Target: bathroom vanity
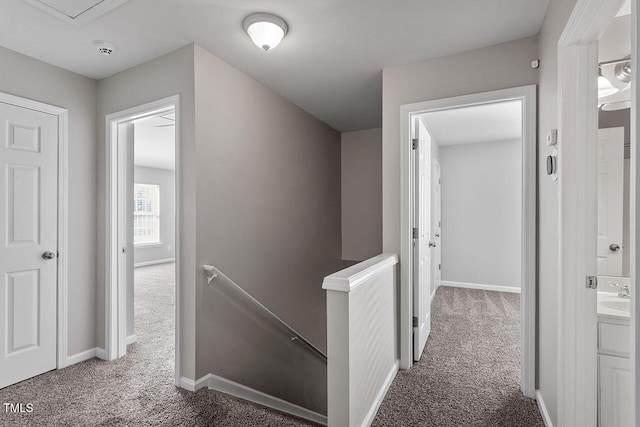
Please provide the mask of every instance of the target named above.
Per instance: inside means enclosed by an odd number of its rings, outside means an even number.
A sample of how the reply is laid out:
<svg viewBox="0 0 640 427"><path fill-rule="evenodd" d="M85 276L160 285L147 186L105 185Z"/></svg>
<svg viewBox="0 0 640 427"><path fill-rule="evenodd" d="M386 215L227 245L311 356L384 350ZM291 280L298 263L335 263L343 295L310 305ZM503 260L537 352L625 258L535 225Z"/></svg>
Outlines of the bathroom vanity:
<svg viewBox="0 0 640 427"><path fill-rule="evenodd" d="M617 292L599 292L598 292L598 410L599 427L630 427L631 402L630 397L631 386L630 367L630 299L619 296Z"/></svg>

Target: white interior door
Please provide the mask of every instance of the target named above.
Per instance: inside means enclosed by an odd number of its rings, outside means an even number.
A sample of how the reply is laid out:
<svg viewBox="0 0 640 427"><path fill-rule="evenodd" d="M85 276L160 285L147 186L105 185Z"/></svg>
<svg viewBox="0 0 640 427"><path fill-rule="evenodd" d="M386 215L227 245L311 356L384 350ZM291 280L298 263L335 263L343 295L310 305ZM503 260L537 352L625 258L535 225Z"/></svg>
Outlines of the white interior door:
<svg viewBox="0 0 640 427"><path fill-rule="evenodd" d="M414 360L419 360L426 344L430 331L431 259L431 253L430 211L431 207L430 196L430 178L431 138L421 121L417 119L418 123L416 131L414 158L414 211L413 274L414 348Z"/></svg>
<svg viewBox="0 0 640 427"><path fill-rule="evenodd" d="M597 159L598 163L598 221L597 244L597 275L621 276L623 261L622 241L623 237L623 181L624 159L624 127L598 129Z"/></svg>
<svg viewBox="0 0 640 427"><path fill-rule="evenodd" d="M440 165L437 159L434 159L433 164L433 190L432 201L434 205L433 210L434 217L432 222L434 233L433 240L436 246L433 249L433 284L432 282L433 293L440 286L442 274L441 265L441 253L442 249L441 242L441 236L442 232L441 223L441 174Z"/></svg>
<svg viewBox="0 0 640 427"><path fill-rule="evenodd" d="M57 174L58 120L56 116L0 102L0 192L0 287L0 388L56 368L57 324L56 302L57 288Z"/></svg>

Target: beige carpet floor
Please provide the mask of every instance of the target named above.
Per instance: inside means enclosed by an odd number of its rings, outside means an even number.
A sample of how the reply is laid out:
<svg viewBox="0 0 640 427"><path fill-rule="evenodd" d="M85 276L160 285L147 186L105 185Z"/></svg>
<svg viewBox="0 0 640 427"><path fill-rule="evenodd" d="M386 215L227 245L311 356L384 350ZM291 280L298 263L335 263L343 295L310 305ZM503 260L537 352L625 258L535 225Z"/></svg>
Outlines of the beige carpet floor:
<svg viewBox="0 0 640 427"><path fill-rule="evenodd" d="M174 263L136 269L135 318L137 342L128 346L128 354L123 358L110 362L94 359L57 371L52 371L0 390L0 403L33 403L33 413L7 414L0 408L0 426L32 426L36 427L59 426L230 426L290 426L313 425L302 420L207 389L202 389L195 393L182 390L174 386Z"/></svg>
<svg viewBox="0 0 640 427"><path fill-rule="evenodd" d="M9 415L0 409L0 426L298 426L313 425L308 422L206 389L194 393L175 388L173 376L174 340L174 310L173 263L136 269L136 331L138 342L129 346L127 356L111 362L94 359L57 371L53 371L0 390L0 403L33 403L33 413ZM431 426L542 427L543 423L534 401L526 398L519 391L519 295L442 287L437 291L432 310L432 332L421 360L410 371L400 371L374 421L373 426Z"/></svg>
<svg viewBox="0 0 640 427"><path fill-rule="evenodd" d="M446 287L439 287L432 303L432 330L422 357L410 370L399 372L376 416L373 426L478 427L544 427L536 402L523 396L519 390L520 350L520 335L519 294Z"/></svg>

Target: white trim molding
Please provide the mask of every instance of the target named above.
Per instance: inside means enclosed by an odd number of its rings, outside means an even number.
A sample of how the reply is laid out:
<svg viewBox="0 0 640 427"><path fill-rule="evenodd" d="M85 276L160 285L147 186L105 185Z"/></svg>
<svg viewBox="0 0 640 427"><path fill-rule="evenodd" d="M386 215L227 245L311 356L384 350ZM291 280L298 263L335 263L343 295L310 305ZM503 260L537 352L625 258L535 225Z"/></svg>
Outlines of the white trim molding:
<svg viewBox="0 0 640 427"><path fill-rule="evenodd" d="M149 261L137 263L134 264L134 268L157 265L162 264L175 262L176 260L175 258L171 258L169 259L165 259Z"/></svg>
<svg viewBox="0 0 640 427"><path fill-rule="evenodd" d="M553 427L553 424L547 408L540 390L536 390L536 401L539 409L542 416L545 427Z"/></svg>
<svg viewBox="0 0 640 427"><path fill-rule="evenodd" d="M57 338L56 366L58 370L67 366L68 358L67 351L68 335L68 322L67 318L68 308L68 218L69 214L68 197L69 190L68 183L68 109L47 104L37 101L0 92L0 102L38 111L57 116L58 120L58 200L57 212L58 216L57 229L58 236L57 247L58 256L57 287Z"/></svg>
<svg viewBox="0 0 640 427"><path fill-rule="evenodd" d="M625 0L579 0L576 4L558 42L558 115L559 254L557 316L557 415L556 424L563 427L596 427L597 421L597 329L596 291L585 287L585 276L597 275L596 260L597 207L597 84L598 40L613 19ZM632 209L630 218L636 218Z"/></svg>
<svg viewBox="0 0 640 427"><path fill-rule="evenodd" d="M335 273L325 277L323 281L322 289L345 292L350 292L360 285L385 271L387 267L392 266L398 263L398 258L396 254L384 254L384 253L359 263Z"/></svg>
<svg viewBox="0 0 640 427"><path fill-rule="evenodd" d="M442 280L440 286L475 289L482 290L500 292L517 293L521 293L521 288L516 286L503 286L482 284L462 282L448 281Z"/></svg>
<svg viewBox="0 0 640 427"><path fill-rule="evenodd" d="M176 202L176 242L180 242L181 223L180 218L180 101L179 94L110 114L105 117L106 166L106 198L107 220L106 226L105 311L105 344L104 355L106 360L113 360L126 354L127 337L126 332L126 282L125 275L126 269L134 267L127 265L126 257L122 255L122 248L126 247L124 218L119 207L126 205L126 198L118 188L118 184L126 181L126 168L118 166L126 160L125 150L119 149L118 126L122 124L170 110L175 111ZM175 319L175 382L179 387L184 383L181 374L181 316L180 245L176 245L176 261L175 286L176 290Z"/></svg>
<svg viewBox="0 0 640 427"><path fill-rule="evenodd" d="M96 357L97 347L92 348L75 354L67 357L66 364L67 367L72 365L86 361Z"/></svg>
<svg viewBox="0 0 640 427"><path fill-rule="evenodd" d="M403 105L401 107L401 131L400 135L401 153L401 175L400 179L401 203L400 233L401 239L400 268L400 369L409 369L412 365L412 332L413 303L412 298L412 276L413 266L412 253L411 216L412 200L410 190L412 188L411 155L412 122L421 114L476 105L483 105L507 101L521 100L522 106L522 132L523 138L522 161L522 234L521 343L521 373L520 386L524 395L535 399L536 333L536 262L537 239L536 232L537 213L536 190L537 186L536 85L525 86L436 100Z"/></svg>
<svg viewBox="0 0 640 427"><path fill-rule="evenodd" d="M137 335L135 334L131 334L133 335L128 335L126 338L126 343L127 347L129 345L137 342Z"/></svg>
<svg viewBox="0 0 640 427"><path fill-rule="evenodd" d="M180 378L180 387L190 391L195 391L207 387L212 390L227 394L238 398L282 412L315 422L323 425L327 425L327 417L323 415L287 401L267 394L213 374L209 373L195 381L185 377Z"/></svg>
<svg viewBox="0 0 640 427"><path fill-rule="evenodd" d="M198 379L194 381L195 380L185 377L181 377L178 386L186 390L194 392L206 387L209 387L210 380L211 374L208 374Z"/></svg>
<svg viewBox="0 0 640 427"><path fill-rule="evenodd" d="M96 357L103 360L108 360L106 351L104 348L96 347Z"/></svg>

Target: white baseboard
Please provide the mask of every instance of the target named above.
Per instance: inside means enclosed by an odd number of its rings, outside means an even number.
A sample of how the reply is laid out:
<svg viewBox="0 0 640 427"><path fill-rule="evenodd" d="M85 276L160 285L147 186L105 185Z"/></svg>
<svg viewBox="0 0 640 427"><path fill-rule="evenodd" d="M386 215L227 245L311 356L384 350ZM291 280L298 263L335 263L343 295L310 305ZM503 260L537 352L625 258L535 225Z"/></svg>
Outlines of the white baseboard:
<svg viewBox="0 0 640 427"><path fill-rule="evenodd" d="M195 392L202 388L209 386L210 380L210 374L208 374L195 381L186 377L181 377L179 386L186 390Z"/></svg>
<svg viewBox="0 0 640 427"><path fill-rule="evenodd" d="M166 259L149 261L137 263L134 264L134 268L135 268L154 265L167 263L171 263L175 262L175 258L170 258L172 259Z"/></svg>
<svg viewBox="0 0 640 427"><path fill-rule="evenodd" d="M101 359L104 360L108 360L106 349L97 347L95 350L96 350L96 357Z"/></svg>
<svg viewBox="0 0 640 427"><path fill-rule="evenodd" d="M379 391L361 425L362 426L370 426L372 423L390 387L394 380L399 369L399 360L396 361L389 372L382 386Z"/></svg>
<svg viewBox="0 0 640 427"><path fill-rule="evenodd" d="M67 367L96 357L97 348L94 348L83 351L67 357L66 364Z"/></svg>
<svg viewBox="0 0 640 427"><path fill-rule="evenodd" d="M553 425L548 412L541 393L540 394L540 390L536 390L536 401L538 405L540 411L545 425L545 427L553 427Z"/></svg>
<svg viewBox="0 0 640 427"><path fill-rule="evenodd" d="M431 304L435 296L437 289L437 287L431 294L430 298L430 302Z"/></svg>
<svg viewBox="0 0 640 427"><path fill-rule="evenodd" d="M126 345L129 345L134 343L137 342L137 336L138 335L134 334L126 337Z"/></svg>
<svg viewBox="0 0 640 427"><path fill-rule="evenodd" d="M461 282L447 281L442 280L440 285L444 286L475 289L490 291L504 292L517 293L521 293L521 288L516 286L501 286L481 284Z"/></svg>
<svg viewBox="0 0 640 427"><path fill-rule="evenodd" d="M207 387L213 390L227 394L267 407L324 425L327 425L327 417L323 415L281 399L250 388L213 374L208 374L195 381L188 378L182 377L180 381L180 387L190 391L196 391L201 388Z"/></svg>

